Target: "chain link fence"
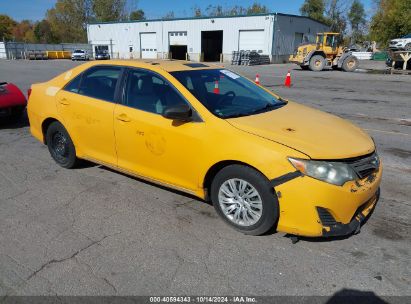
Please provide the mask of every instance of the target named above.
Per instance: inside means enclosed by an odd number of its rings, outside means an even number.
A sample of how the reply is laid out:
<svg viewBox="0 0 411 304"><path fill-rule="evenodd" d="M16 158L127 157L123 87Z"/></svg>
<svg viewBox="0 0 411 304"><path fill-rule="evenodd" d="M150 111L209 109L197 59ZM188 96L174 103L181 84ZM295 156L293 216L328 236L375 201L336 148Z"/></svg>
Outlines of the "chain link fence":
<svg viewBox="0 0 411 304"><path fill-rule="evenodd" d="M7 59L11 60L22 59L29 59L29 53L37 52L54 51L67 51L72 52L77 49L81 49L86 51L90 54L93 54L93 48L91 44L70 43L52 44L36 44L32 43L10 42L0 42L0 59Z"/></svg>

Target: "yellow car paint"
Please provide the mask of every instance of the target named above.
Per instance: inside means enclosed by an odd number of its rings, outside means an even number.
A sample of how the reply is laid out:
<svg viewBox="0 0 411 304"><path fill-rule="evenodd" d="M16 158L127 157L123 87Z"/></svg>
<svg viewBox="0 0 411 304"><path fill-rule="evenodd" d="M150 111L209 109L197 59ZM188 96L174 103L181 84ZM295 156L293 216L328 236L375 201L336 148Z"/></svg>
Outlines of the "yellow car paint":
<svg viewBox="0 0 411 304"><path fill-rule="evenodd" d="M40 141L45 142L44 128L50 120L57 120L64 125L73 141L78 157L91 160L130 174L193 194L203 199L207 198L206 177L211 168L219 164L236 162L248 165L259 171L270 180L295 171L287 157L310 159L342 159L361 156L372 152L376 149L371 138L357 127L337 117L289 101L287 105L277 110L261 114L224 120L213 115L183 85L170 75L170 71L193 70L182 61L155 61L154 66L151 61L126 60L111 60L103 62L90 62L74 68L47 82L33 85L28 107L31 134ZM124 66L151 70L163 76L185 97L201 118L200 122L180 123L165 118L160 115L134 109L118 104L102 101L62 90L69 81L85 70L96 65ZM365 181L348 182L341 186L336 186L305 176L296 178L274 188L279 200L280 214L277 230L293 234L309 236L321 236L324 228L320 222L315 206L327 208L340 223L349 223L358 207L370 200L378 189L381 180L382 164L373 178ZM199 67L214 70L217 66Z"/></svg>

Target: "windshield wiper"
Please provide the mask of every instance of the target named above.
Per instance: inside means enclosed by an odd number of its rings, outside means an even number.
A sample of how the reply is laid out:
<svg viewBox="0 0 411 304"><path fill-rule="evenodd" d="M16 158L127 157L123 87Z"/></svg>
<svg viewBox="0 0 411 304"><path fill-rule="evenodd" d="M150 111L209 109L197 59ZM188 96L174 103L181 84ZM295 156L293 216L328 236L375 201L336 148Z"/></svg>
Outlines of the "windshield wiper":
<svg viewBox="0 0 411 304"><path fill-rule="evenodd" d="M233 113L229 115L223 116L223 118L234 118L238 117L247 116L255 114L257 114L280 108L288 103L281 99L278 100L281 101L275 104L267 103L264 107L254 110L246 112L239 112Z"/></svg>
<svg viewBox="0 0 411 304"><path fill-rule="evenodd" d="M247 115L257 114L260 113L267 112L274 109L277 109L285 105L287 103L283 101L282 101L279 103L274 104L268 103L263 107L259 109L257 109L247 113Z"/></svg>

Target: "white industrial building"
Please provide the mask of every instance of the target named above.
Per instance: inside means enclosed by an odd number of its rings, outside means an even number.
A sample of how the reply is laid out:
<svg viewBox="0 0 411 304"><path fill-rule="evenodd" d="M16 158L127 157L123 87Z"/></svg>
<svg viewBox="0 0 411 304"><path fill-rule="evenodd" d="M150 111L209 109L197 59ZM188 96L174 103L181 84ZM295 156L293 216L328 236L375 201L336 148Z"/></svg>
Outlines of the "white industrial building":
<svg viewBox="0 0 411 304"><path fill-rule="evenodd" d="M107 49L113 58L137 58L150 59L163 58L186 59L193 61L230 61L233 51L247 50L256 51L261 54L269 55L271 62L278 62L285 61L299 43L303 41L303 36L314 37L316 33L325 31L329 28L324 24L307 17L276 13L246 16L185 18L165 20L152 20L88 24L87 29L89 43L93 45L93 50L102 49Z"/></svg>

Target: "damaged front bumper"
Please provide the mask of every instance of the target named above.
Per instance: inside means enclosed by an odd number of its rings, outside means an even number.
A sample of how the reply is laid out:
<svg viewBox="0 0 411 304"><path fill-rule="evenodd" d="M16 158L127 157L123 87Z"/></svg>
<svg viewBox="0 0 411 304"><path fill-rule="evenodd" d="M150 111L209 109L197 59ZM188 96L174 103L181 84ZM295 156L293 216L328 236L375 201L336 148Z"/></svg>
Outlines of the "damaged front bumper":
<svg viewBox="0 0 411 304"><path fill-rule="evenodd" d="M355 214L352 219L348 224L342 224L344 223L334 221L334 223L330 223L332 215L330 213L327 218L324 213L325 208L317 207L317 211L319 214L320 220L323 225L322 234L323 237L328 237L345 236L359 233L363 223L372 212L374 209L379 199L380 195L380 190L379 188L375 195L360 207Z"/></svg>
<svg viewBox="0 0 411 304"><path fill-rule="evenodd" d="M277 230L292 235L310 237L328 237L349 235L354 233L358 233L361 225L375 207L379 197L382 174L382 163L380 163L379 168L372 174L361 180L348 182L341 186L335 186L295 172L290 173L270 181L278 198L279 204L280 214L277 226Z"/></svg>

